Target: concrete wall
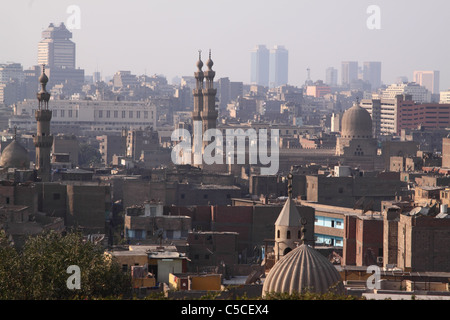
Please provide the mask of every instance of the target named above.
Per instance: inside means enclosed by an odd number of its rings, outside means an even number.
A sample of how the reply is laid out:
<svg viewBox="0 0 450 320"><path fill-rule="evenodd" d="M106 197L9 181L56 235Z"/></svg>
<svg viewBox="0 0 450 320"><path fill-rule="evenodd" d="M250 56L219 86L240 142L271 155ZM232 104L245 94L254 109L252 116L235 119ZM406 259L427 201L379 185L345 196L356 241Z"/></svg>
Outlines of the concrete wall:
<svg viewBox="0 0 450 320"><path fill-rule="evenodd" d="M379 219L362 218L358 218L356 226L356 243L357 247L356 256L356 266L368 266L377 264L377 257L382 256L383 254L383 220Z"/></svg>
<svg viewBox="0 0 450 320"><path fill-rule="evenodd" d="M67 185L67 206L66 225L69 227L81 227L88 232L96 233L95 232L105 233L105 224L107 212L110 210L111 205L110 190L109 186L76 185Z"/></svg>
<svg viewBox="0 0 450 320"><path fill-rule="evenodd" d="M438 219L431 217L422 216L416 217L410 217L401 215L398 227L398 246L399 250L398 261L398 267L411 269L413 271L421 272L425 271L446 272L450 272L450 248L448 244L450 240L450 223L449 219Z"/></svg>
<svg viewBox="0 0 450 320"><path fill-rule="evenodd" d="M67 186L59 183L53 183L50 182L46 183L39 183L35 185L39 193L39 210L53 216L59 217L66 218L67 208Z"/></svg>

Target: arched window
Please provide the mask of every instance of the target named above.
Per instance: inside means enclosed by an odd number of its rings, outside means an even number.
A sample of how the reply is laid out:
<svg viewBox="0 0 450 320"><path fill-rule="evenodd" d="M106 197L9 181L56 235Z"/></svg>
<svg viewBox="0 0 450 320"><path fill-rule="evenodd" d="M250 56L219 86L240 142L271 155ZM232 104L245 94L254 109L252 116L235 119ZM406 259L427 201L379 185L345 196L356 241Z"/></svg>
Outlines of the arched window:
<svg viewBox="0 0 450 320"><path fill-rule="evenodd" d="M288 229L287 234L287 239L290 239L291 237L290 231Z"/></svg>
<svg viewBox="0 0 450 320"><path fill-rule="evenodd" d="M280 238L280 230L277 230L277 238Z"/></svg>

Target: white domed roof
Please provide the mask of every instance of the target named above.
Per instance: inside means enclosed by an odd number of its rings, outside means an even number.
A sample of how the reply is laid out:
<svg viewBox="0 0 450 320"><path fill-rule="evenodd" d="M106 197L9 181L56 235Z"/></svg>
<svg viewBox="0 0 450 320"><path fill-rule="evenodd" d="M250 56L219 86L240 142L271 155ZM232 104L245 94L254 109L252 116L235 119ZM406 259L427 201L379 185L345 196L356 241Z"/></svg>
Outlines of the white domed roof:
<svg viewBox="0 0 450 320"><path fill-rule="evenodd" d="M356 103L344 113L342 120L342 126L341 137L346 138L372 138L372 119L368 111L360 106L359 103Z"/></svg>
<svg viewBox="0 0 450 320"><path fill-rule="evenodd" d="M290 294L303 292L307 290L317 293L324 293L331 291L340 294L344 294L344 288L340 274L332 263L327 260L327 258L306 244L302 244L287 254L272 267L264 282L263 289L263 296L267 293L286 293Z"/></svg>

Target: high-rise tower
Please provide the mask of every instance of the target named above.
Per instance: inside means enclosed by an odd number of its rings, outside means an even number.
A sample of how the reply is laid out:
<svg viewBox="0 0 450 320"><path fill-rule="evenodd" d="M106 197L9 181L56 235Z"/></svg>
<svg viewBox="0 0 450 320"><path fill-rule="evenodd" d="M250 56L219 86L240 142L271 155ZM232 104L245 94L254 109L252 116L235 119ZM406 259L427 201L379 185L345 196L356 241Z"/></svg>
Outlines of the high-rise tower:
<svg viewBox="0 0 450 320"><path fill-rule="evenodd" d="M251 83L256 85L267 86L269 85L269 56L270 54L268 50L265 45L257 45L251 52Z"/></svg>
<svg viewBox="0 0 450 320"><path fill-rule="evenodd" d="M344 86L348 86L354 81L358 79L358 62L356 61L345 61L343 62L342 63L342 71L341 69L342 85Z"/></svg>
<svg viewBox="0 0 450 320"><path fill-rule="evenodd" d="M58 26L54 26L52 22L47 29L42 32L43 39L38 43L38 64L44 64L51 69L55 67L75 69L75 60L76 48L75 43L70 40L72 38L72 34L65 26L63 22Z"/></svg>
<svg viewBox="0 0 450 320"><path fill-rule="evenodd" d="M275 45L270 51L270 64L269 79L269 83L270 87L278 87L282 85L286 85L288 82L288 51L285 47L280 45Z"/></svg>
<svg viewBox="0 0 450 320"><path fill-rule="evenodd" d="M42 39L38 45L38 65L45 65L47 74L50 80L46 87L50 89L55 85L68 82L80 88L84 82L84 70L76 67L76 44L71 40L72 34L62 22L59 26L55 26L52 22L49 27L42 32Z"/></svg>
<svg viewBox="0 0 450 320"><path fill-rule="evenodd" d="M45 73L45 65L43 65L42 75L38 78L41 85L41 89L37 94L38 103L38 108L35 113L35 117L37 122L37 134L33 138L36 151L36 161L35 166L42 181L50 181L51 174L50 153L53 142L53 137L50 133L50 123L52 116L52 111L48 109L48 103L51 95L46 90L46 86L48 81L48 77Z"/></svg>

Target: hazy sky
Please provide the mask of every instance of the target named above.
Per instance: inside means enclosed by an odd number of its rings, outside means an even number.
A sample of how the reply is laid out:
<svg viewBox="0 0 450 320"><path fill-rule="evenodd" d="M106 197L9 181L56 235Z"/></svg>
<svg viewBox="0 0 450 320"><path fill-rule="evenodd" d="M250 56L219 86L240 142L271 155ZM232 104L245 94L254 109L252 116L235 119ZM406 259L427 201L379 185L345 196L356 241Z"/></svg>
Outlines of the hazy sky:
<svg viewBox="0 0 450 320"><path fill-rule="evenodd" d="M87 75L99 69L105 77L119 70L129 70L136 74L164 74L169 81L176 76L193 75L199 48L206 54L211 48L216 78L228 77L233 81L250 82L250 51L256 44L283 45L289 50L289 84L302 85L306 78L306 69L310 67L312 80L325 79L325 68L332 66L338 69L340 78L341 61L382 61L382 82L390 84L399 76L406 76L412 81L413 70L439 70L441 74L441 91L450 88L450 43L449 39L450 23L450 0L370 0L195 0L131 0L127 1L105 0L15 0L2 3L0 62L12 61L22 63L25 69L37 63L37 45L41 38L41 33L51 23L66 23L71 15L66 9L74 4L80 8L80 29L73 29L73 39L77 46L77 66L86 70ZM366 11L371 4L380 7L380 29L370 30L367 26L367 21L371 14Z"/></svg>

